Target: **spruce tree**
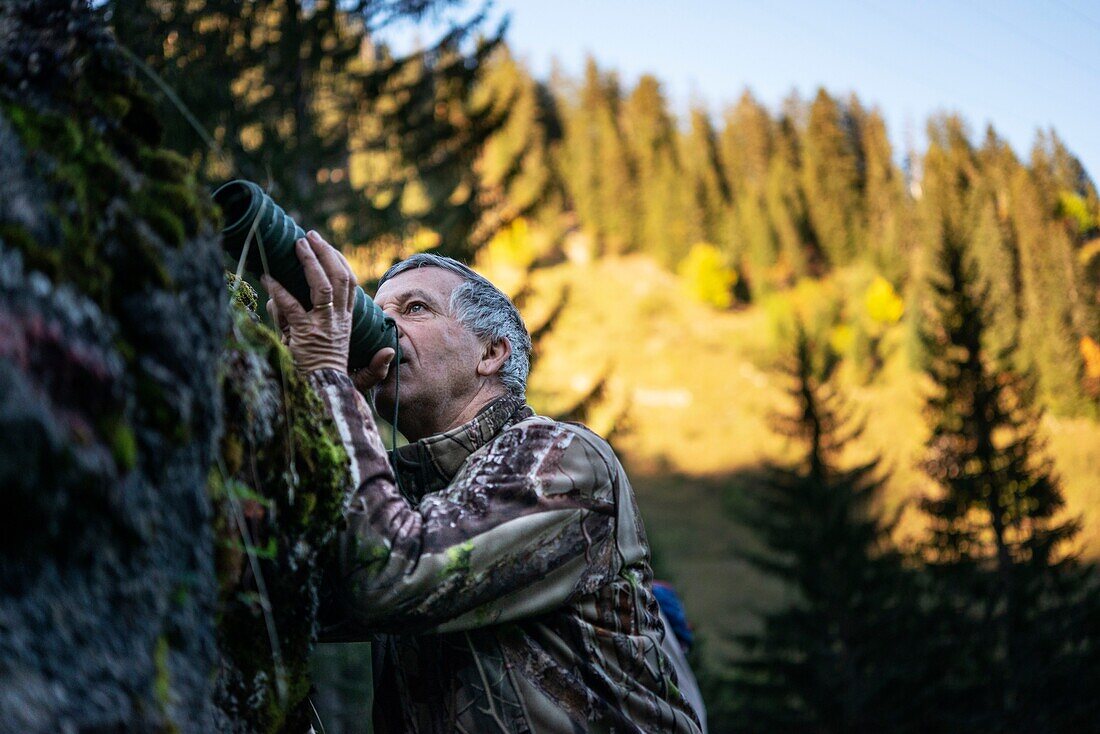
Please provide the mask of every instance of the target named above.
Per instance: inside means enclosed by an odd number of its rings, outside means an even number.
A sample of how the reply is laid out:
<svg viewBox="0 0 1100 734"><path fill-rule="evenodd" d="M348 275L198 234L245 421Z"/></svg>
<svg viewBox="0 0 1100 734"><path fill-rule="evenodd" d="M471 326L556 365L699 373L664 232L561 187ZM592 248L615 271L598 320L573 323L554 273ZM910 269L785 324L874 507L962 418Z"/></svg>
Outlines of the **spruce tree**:
<svg viewBox="0 0 1100 734"><path fill-rule="evenodd" d="M765 186L769 165L774 154L775 123L766 110L747 89L733 108L727 111L719 145L723 167L728 187L735 197L754 188L759 191Z"/></svg>
<svg viewBox="0 0 1100 734"><path fill-rule="evenodd" d="M690 211L689 232L689 245L702 241L718 245L722 244L729 219L730 193L721 169L719 158L717 134L705 109L697 107L691 110L691 125L689 133L683 137L681 157L687 186Z"/></svg>
<svg viewBox="0 0 1100 734"><path fill-rule="evenodd" d="M1015 172L1012 181L1012 220L1017 235L1022 309L1021 342L1024 365L1036 368L1042 396L1054 412L1062 414L1095 414L1097 408L1086 396L1083 388L1084 362L1079 347L1082 338L1098 334L1097 304L1087 289L1070 235L1061 224L1053 221L1049 208L1044 206L1045 195L1033 173L1021 168Z"/></svg>
<svg viewBox="0 0 1100 734"><path fill-rule="evenodd" d="M862 178L860 145L845 109L823 89L819 90L809 109L809 117L802 138L802 174L810 218L819 241L832 266L847 265L856 255L862 238L860 230Z"/></svg>
<svg viewBox="0 0 1100 734"><path fill-rule="evenodd" d="M667 108L667 102L656 77L643 74L623 105L623 127L626 142L635 165L640 228L638 235L640 245L669 267L680 260L694 243L689 226L691 193L683 179L683 167L678 149L675 122Z"/></svg>
<svg viewBox="0 0 1100 734"><path fill-rule="evenodd" d="M958 227L947 225L936 253L936 276L931 280L933 311L924 332L933 390L925 405L931 427L923 467L939 490L922 503L931 527L924 549L935 583L940 634L955 641L955 651L937 692L937 710L946 726L998 732L1060 732L1094 728L1100 679L1096 663L1096 641L1085 624L1097 611L1091 569L1081 565L1070 550L1080 523L1060 517L1064 504L1060 484L1040 436L1041 411L1034 402L1034 381L1001 367L1011 361L1012 345L993 355L986 346L988 287L982 285Z"/></svg>
<svg viewBox="0 0 1100 734"><path fill-rule="evenodd" d="M790 116L782 115L777 126L775 154L769 164L766 183L765 200L769 220L777 237L780 256L788 265L795 276L820 275L826 266L826 259L811 223L806 193L801 184L801 163L796 125Z"/></svg>
<svg viewBox="0 0 1100 734"><path fill-rule="evenodd" d="M988 290L990 301L998 305L989 314L990 321L986 330L985 345L992 355L1011 344L1019 342L1024 314L1017 233L1012 223L1012 178L1022 166L1008 145L989 125L981 147L977 153L977 161L981 171L980 190L973 214L975 229L971 237L969 249L972 253L980 280ZM1023 367L1018 358L1013 367Z"/></svg>
<svg viewBox="0 0 1100 734"><path fill-rule="evenodd" d="M581 226L595 241L602 252L621 252L636 245L637 233L635 168L620 125L621 92L616 76L600 70L594 59L589 58L586 64L584 80L564 115L565 137L562 150L562 172L572 205Z"/></svg>
<svg viewBox="0 0 1100 734"><path fill-rule="evenodd" d="M559 219L565 204L565 194L554 156L562 137L562 126L556 101L545 86L532 78L526 68L514 58L507 47L502 46L490 63L485 80L489 92L498 103L511 102L507 117L500 130L489 137L477 161L484 212L482 230L490 232L521 217L533 219L543 229L557 234L560 227ZM484 240L484 234L480 230L474 234L474 241Z"/></svg>
<svg viewBox="0 0 1100 734"><path fill-rule="evenodd" d="M927 658L921 654L923 627L917 605L917 585L890 541L891 522L884 522L877 512L885 481L876 458L848 469L840 469L840 454L859 433L847 415L832 377L836 361L819 364L812 342L800 331L792 356L783 369L795 411L775 416L776 431L799 444L803 455L795 466L769 466L768 477L753 494L743 522L758 534L763 550L746 554L753 565L787 585L797 598L790 606L764 615L762 631L737 638L747 652L733 663L733 692L737 704L730 730L746 732L926 732L922 719L930 678Z"/></svg>
<svg viewBox="0 0 1100 734"><path fill-rule="evenodd" d="M503 29L478 42L469 40L483 25L482 15L451 25L435 45L397 59L372 37L376 30L400 18L418 19L430 10L450 4L444 0L360 0L356 2L277 0L152 3L145 0L112 0L104 4L117 36L151 72L149 86L160 101L169 141L195 162L208 185L239 176L259 181L303 225L324 230L334 242L360 244L385 234L404 235L411 222L432 228L460 255L482 214L472 164L481 145L506 119L507 105L478 95L487 60L501 42ZM409 211L407 192L414 188L424 196L420 209ZM387 154L362 161L381 149Z"/></svg>
<svg viewBox="0 0 1100 734"><path fill-rule="evenodd" d="M720 158L726 186L732 200L726 225L727 235L719 242L739 266L757 294L769 287L771 278L764 277L767 272L779 274L779 281L805 273L799 257L792 258L782 247L783 237L799 239L788 231L779 232L776 228L787 225L791 216L791 203L785 201L777 207L782 221L776 224L769 213L767 197L770 168L776 153L776 125L765 108L746 90L734 107L727 111L724 126L719 139ZM796 176L791 170L780 173L784 185L792 184Z"/></svg>
<svg viewBox="0 0 1100 734"><path fill-rule="evenodd" d="M863 209L864 221L861 227L865 240L860 256L869 259L884 276L895 283L899 283L906 269L907 250L904 227L908 222L908 203L904 195L901 174L893 160L893 154L883 119L878 110L864 111L853 96L851 104L860 142L864 183L863 192Z"/></svg>
<svg viewBox="0 0 1100 734"><path fill-rule="evenodd" d="M503 26L490 36L470 42L471 26L453 29L436 46L396 60L383 53L359 79L360 94L364 102L363 124L354 140L355 151L389 163L378 168L362 184L374 206L357 208L356 224L370 237L392 232L407 233L419 226L439 236L437 252L465 260L496 231L494 227L483 227L484 208L475 164L485 144L506 123L516 93L508 91L499 96L484 82L490 60L503 42Z"/></svg>

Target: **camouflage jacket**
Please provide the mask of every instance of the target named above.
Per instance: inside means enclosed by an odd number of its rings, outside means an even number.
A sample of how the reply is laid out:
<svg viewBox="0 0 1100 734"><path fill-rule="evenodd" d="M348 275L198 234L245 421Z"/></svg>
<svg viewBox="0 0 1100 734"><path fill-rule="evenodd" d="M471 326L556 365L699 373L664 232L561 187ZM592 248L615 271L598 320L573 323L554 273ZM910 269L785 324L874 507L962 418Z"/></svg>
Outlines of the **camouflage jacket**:
<svg viewBox="0 0 1100 734"><path fill-rule="evenodd" d="M665 634L652 591L647 542L630 484L608 444L585 428L540 417L515 398L501 397L462 427L398 448L394 461L402 480L399 487L368 408L344 374L325 369L311 374L312 382L330 410L350 457L354 488L340 545L342 582L337 585L335 623L325 631L328 639L369 639L372 633L384 632L385 660L375 699L375 731L382 734L397 732L700 732L698 717L677 688L675 672L661 647Z"/></svg>

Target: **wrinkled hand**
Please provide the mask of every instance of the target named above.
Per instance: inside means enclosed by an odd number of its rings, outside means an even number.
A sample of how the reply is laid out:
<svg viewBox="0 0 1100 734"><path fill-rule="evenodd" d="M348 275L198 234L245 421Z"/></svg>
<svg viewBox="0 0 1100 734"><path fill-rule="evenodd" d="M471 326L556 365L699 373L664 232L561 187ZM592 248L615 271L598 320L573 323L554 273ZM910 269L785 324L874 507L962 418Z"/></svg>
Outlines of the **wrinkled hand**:
<svg viewBox="0 0 1100 734"><path fill-rule="evenodd" d="M315 370L328 368L346 372L357 279L343 256L313 230L295 243L296 254L302 265L310 291L313 308L308 311L280 284L268 275L263 276L262 283L271 296L267 304L268 311L283 334L283 340L290 350L298 370L304 374ZM376 354L367 370L385 375L395 350L387 349Z"/></svg>

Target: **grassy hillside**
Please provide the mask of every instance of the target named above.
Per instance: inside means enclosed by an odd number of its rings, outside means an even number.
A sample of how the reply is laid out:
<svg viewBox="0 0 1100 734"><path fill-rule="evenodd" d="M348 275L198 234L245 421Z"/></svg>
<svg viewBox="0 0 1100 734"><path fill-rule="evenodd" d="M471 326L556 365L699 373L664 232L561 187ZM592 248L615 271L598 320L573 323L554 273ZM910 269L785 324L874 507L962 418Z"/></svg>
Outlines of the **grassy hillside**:
<svg viewBox="0 0 1100 734"><path fill-rule="evenodd" d="M676 580L699 629L711 640L751 624L753 607L772 605L782 592L733 557L736 550L752 542L750 534L735 522L743 486L754 481L765 459L781 460L790 448L768 429L767 414L785 399L769 368L778 348L773 321L764 307L719 313L688 298L677 279L644 256L591 261L576 261L534 271L527 286L532 291L524 310L530 327L538 324L568 286L567 304L547 338L531 379L531 401L544 412L568 404L604 375L608 375L607 390L589 420L595 430L607 432L611 421L626 408L626 423L617 427L614 441L634 483L661 571ZM886 509L903 508L927 487L916 466L926 431L920 413L923 378L909 368L904 348L896 347L875 380L866 385L849 376L846 391L857 414L866 420L866 431L853 453L879 452L893 472ZM1091 421L1047 418L1051 451L1061 472L1070 512L1085 517L1085 554L1100 556L1100 513L1093 511L1100 499L1100 425ZM905 537L920 533L919 516L907 510L898 531ZM518 288L522 275L501 271L488 273L507 287ZM900 346L902 325L890 337ZM833 286L842 289L847 281L842 274Z"/></svg>

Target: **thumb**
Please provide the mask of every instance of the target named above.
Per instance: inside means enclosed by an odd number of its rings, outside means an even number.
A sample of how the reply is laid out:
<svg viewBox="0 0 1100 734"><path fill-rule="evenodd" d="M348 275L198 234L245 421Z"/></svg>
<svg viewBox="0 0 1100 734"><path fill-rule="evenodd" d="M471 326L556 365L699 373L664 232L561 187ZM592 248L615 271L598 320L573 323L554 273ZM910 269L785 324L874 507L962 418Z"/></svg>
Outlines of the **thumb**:
<svg viewBox="0 0 1100 734"><path fill-rule="evenodd" d="M368 369L374 379L378 381L385 379L395 356L395 349L388 347L378 351L372 358Z"/></svg>

